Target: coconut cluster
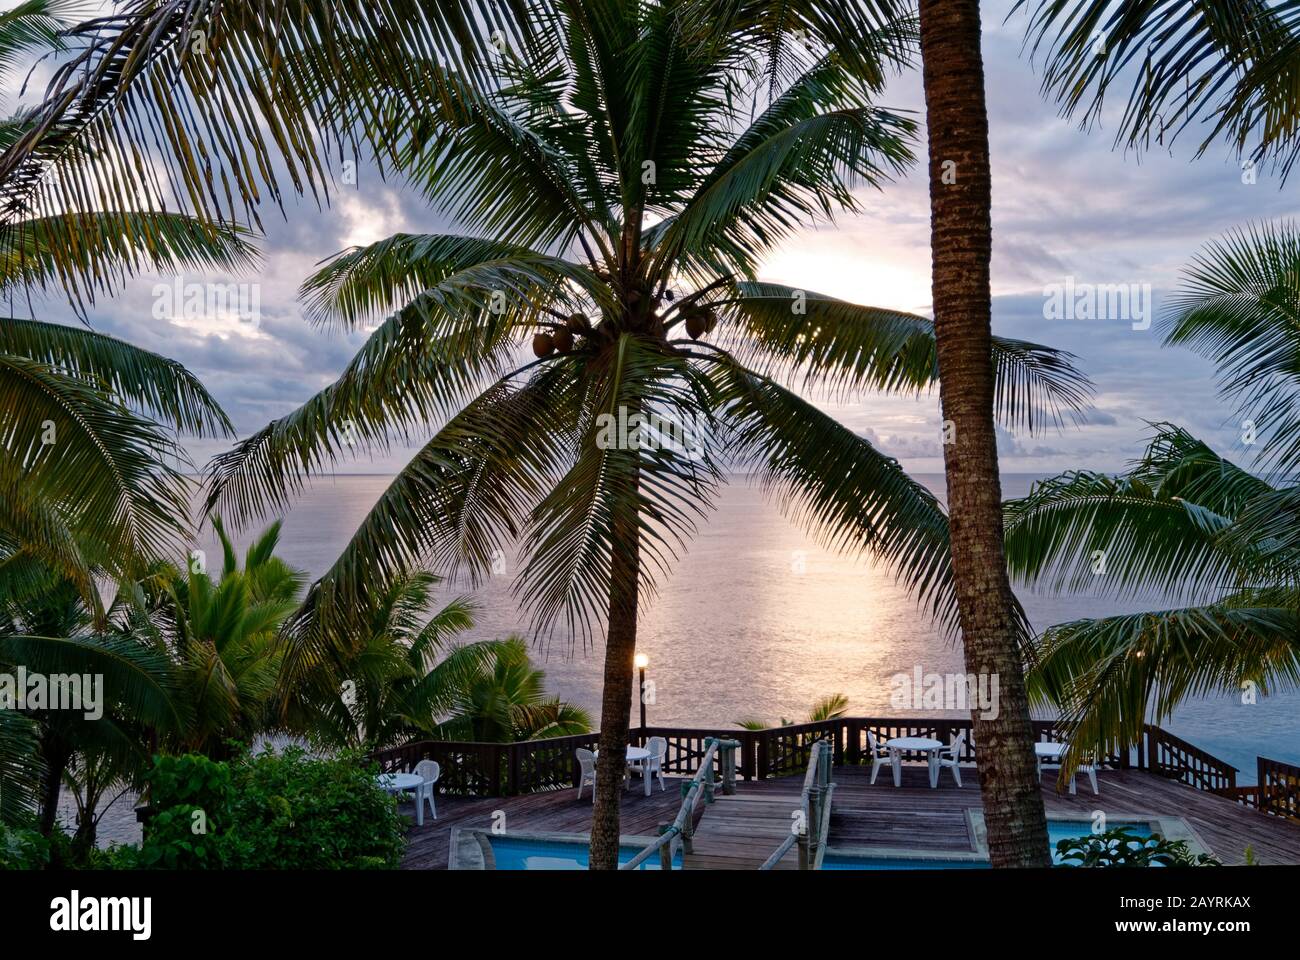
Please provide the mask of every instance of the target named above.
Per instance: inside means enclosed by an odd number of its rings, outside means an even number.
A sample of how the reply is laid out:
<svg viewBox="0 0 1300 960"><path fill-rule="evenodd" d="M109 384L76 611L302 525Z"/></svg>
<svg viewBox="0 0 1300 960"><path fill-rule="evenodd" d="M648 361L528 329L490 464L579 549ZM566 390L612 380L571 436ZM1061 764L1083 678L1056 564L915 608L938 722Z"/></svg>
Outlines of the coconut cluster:
<svg viewBox="0 0 1300 960"><path fill-rule="evenodd" d="M592 328L589 320L583 313L574 313L567 318L565 325L548 332L536 333L533 339L533 353L539 358L543 358L555 352L564 353L570 352L574 348L576 336L589 334Z"/></svg>

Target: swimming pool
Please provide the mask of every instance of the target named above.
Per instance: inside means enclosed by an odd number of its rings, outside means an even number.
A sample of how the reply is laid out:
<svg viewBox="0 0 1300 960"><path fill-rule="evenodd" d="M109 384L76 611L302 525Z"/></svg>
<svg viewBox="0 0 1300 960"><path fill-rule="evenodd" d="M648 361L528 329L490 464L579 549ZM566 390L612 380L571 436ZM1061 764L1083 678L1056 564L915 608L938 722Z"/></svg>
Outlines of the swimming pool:
<svg viewBox="0 0 1300 960"><path fill-rule="evenodd" d="M500 836L494 836L489 840L496 870L586 870L589 864L587 843ZM619 863L625 863L629 861L640 851L640 847L625 846L620 848ZM660 870L660 864L656 854L636 868L640 870ZM681 851L674 857L674 868L681 868Z"/></svg>
<svg viewBox="0 0 1300 960"><path fill-rule="evenodd" d="M561 833L497 834L491 831L473 828L452 828L448 867L454 870L512 870L548 871L585 870L589 867L589 841L586 835ZM624 835L619 855L619 863L627 863L654 838ZM657 853L638 866L637 870L660 870L660 861ZM679 850L673 860L674 868L681 869L682 856Z"/></svg>
<svg viewBox="0 0 1300 960"><path fill-rule="evenodd" d="M822 870L912 870L935 869L989 869L987 852L982 842L982 818L975 821L981 828L976 832L978 852L955 856L942 851L928 854L896 850L886 852L872 851L869 847L859 851L828 851L822 863ZM1048 819L1049 842L1054 864L1063 862L1056 852L1056 844L1062 840L1088 836L1093 832L1090 820ZM1106 829L1127 828L1137 837L1144 838L1155 832L1151 820L1108 820Z"/></svg>

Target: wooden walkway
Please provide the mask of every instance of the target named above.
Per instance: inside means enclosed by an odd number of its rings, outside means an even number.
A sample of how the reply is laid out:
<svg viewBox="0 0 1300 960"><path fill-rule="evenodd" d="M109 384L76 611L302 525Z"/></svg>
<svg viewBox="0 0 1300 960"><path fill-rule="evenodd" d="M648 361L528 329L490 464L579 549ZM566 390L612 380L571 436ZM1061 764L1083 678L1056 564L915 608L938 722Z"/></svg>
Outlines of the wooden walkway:
<svg viewBox="0 0 1300 960"><path fill-rule="evenodd" d="M1101 809L1112 821L1135 815L1182 817L1218 857L1228 864L1241 864L1248 845L1263 864L1300 864L1300 823L1288 822L1222 798L1137 770L1104 770L1099 773L1101 793L1096 797L1083 779L1075 796L1056 794L1053 775L1043 778L1047 814L1089 816ZM966 810L981 808L976 769L963 767L964 787L958 790L946 770L937 789L929 789L925 767L906 765L901 788L894 788L888 768L881 771L875 786L869 783L869 767L836 767L829 847L888 847L935 851L970 852L973 848ZM739 783L736 795L703 807L696 826L695 849L687 868L755 869L788 833L803 776ZM590 827L591 801L588 791L580 801L572 789L507 798L489 799L438 798L439 819L410 829L404 869L446 869L450 828L457 826L490 829L502 814L508 833L557 832L586 834ZM622 795L622 832L626 835L654 836L659 825L673 820L680 803L679 780L669 779L666 790L644 797L638 781ZM778 868L789 869L797 865L797 853L792 850Z"/></svg>
<svg viewBox="0 0 1300 960"><path fill-rule="evenodd" d="M800 780L791 782L789 790L746 791L741 784L736 795L718 797L701 818L694 835L692 853L683 857L683 868L694 870L756 870L781 844L790 833L793 821L792 814L798 809ZM792 847L772 869L798 870L798 850Z"/></svg>

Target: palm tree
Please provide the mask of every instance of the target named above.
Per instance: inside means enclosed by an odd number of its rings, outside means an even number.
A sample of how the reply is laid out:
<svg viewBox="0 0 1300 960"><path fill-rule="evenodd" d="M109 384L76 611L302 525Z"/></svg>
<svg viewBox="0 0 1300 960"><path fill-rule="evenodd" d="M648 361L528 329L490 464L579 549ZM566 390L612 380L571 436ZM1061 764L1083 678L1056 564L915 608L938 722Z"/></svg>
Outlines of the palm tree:
<svg viewBox="0 0 1300 960"><path fill-rule="evenodd" d="M588 640L603 623L606 647L591 864L609 870L617 864L619 797L631 704L638 609L711 505L726 465L754 468L785 510L838 548L869 553L886 560L938 620L954 625L946 517L933 496L896 463L779 382L793 375L845 391L929 389L936 377L934 329L924 318L837 301L808 291L756 282L760 258L796 226L859 207L854 188L881 185L910 162L911 122L870 103L884 76L864 81L841 56L819 55L773 81L753 76L754 42L749 12L723 11L699 28L691 3L651 5L559 4L550 47L515 49L468 72L420 60L409 68L428 88L392 87L368 122L383 155L464 232L397 236L337 255L303 287L309 317L344 330L379 324L337 382L212 463L210 504L237 521L285 504L307 476L328 468L342 452L378 448L446 420L394 480L289 628L285 678L291 684L344 657L373 587L430 559L449 573L486 574L495 554L521 541L525 560L514 585L537 630ZM1000 414L1021 425L1080 401L1083 380L1057 350L986 337L982 367L997 377ZM535 358L520 363L517 350L530 339Z"/></svg>
<svg viewBox="0 0 1300 960"><path fill-rule="evenodd" d="M114 637L100 599L98 578L127 579L188 541L187 460L173 432L230 437L230 422L204 387L180 364L87 329L10 316L0 320L0 403L8 416L0 442L0 596L10 612L4 657L11 662L86 664L106 657L128 676L137 650ZM72 137L56 157L30 156L0 177L0 286L11 303L55 285L81 305L140 269L235 267L252 262L252 250L239 230L145 207L105 208L104 179L124 153L101 150L85 138ZM91 752L101 731L112 749L122 748L111 724L63 730L59 719L3 711L0 717L0 818L19 817L38 793L47 830L70 743ZM0 14L0 75L14 72L23 56L63 50L62 33L78 6L61 0L29 0ZM21 140L39 148L55 110L21 111L0 121L0 146L7 150ZM35 634L57 596L64 615L80 608L91 624L56 617L71 632L49 638ZM135 691L139 715L160 715L157 676ZM60 190L65 203L50 203L41 196ZM60 592L71 587L81 608Z"/></svg>
<svg viewBox="0 0 1300 960"><path fill-rule="evenodd" d="M989 362L991 327L991 178L978 0L920 0L919 15L929 153L933 306L942 414L951 429L944 447L954 586L957 595L966 667L969 674L992 673L999 677L1000 701L996 719L972 712L973 736L979 746L982 801L989 828L990 859L993 866L1050 866L1050 856L1044 809L1032 748L1032 727L1019 650L1027 632L1007 576L1002 536L1001 499L994 417L996 382Z"/></svg>
<svg viewBox="0 0 1300 960"><path fill-rule="evenodd" d="M306 577L274 555L282 524L274 522L249 545L242 568L219 516L212 519L223 553L220 575L214 577L196 559L183 574L165 566L144 582L139 593L139 604L150 612L160 647L168 652L177 666L179 693L190 715L176 745L184 752L200 752L219 760L230 755L229 740L251 743L260 735L279 729L274 697L283 661L276 639L283 622L296 610Z"/></svg>
<svg viewBox="0 0 1300 960"><path fill-rule="evenodd" d="M30 705L19 713L9 708L1 712L30 725L33 735L18 744L32 761L8 764L0 772L0 822L13 824L24 817L34 796L40 832L48 835L54 827L61 784L70 779L85 789L79 792L78 834L82 844L92 844L96 802L110 783L138 777L148 765L148 730L177 731L185 717L169 658L130 627L132 617L128 602L121 598L109 611L110 625L105 629L97 628L95 610L86 604L76 583L47 573L42 591L0 592L0 668L12 676L21 664L30 674L102 676L96 705L83 687L84 709L58 709L51 705ZM94 768L100 782L92 783L83 775ZM39 789L31 776L39 773Z"/></svg>
<svg viewBox="0 0 1300 960"><path fill-rule="evenodd" d="M1293 224L1249 227L1208 245L1185 270L1183 283L1161 323L1168 343L1190 346L1219 363L1221 387L1249 424L1245 438L1258 444L1256 463L1270 466L1274 481L1235 466L1181 428L1161 423L1142 458L1120 477L1078 472L1038 483L1028 497L1007 504L1007 553L1016 575L1064 589L1103 588L1125 597L1161 592L1188 606L1054 625L1036 642L1030 679L1036 697L1062 704L1079 731L1072 739L1075 749L1125 750L1138 740L1149 713L1157 723L1188 698L1208 693L1240 692L1249 681L1261 692L1295 686L1300 679L1300 493L1294 479L1300 458L1295 419L1300 408L1300 281L1300 233Z"/></svg>
<svg viewBox="0 0 1300 960"><path fill-rule="evenodd" d="M377 750L404 742L418 736L433 737L440 718L452 712L462 691L489 665L501 645L496 640L457 644L454 639L474 624L474 605L465 597L454 598L430 617L428 613L439 578L425 570L399 576L373 592L367 612L367 623L343 663L327 670L327 676L302 685L293 704L307 715L299 725L331 743ZM317 691L327 691L317 699Z"/></svg>
<svg viewBox="0 0 1300 960"><path fill-rule="evenodd" d="M484 742L512 742L585 733L591 730L591 718L583 709L546 693L545 672L532 665L525 639L516 636L497 643L491 658L456 689L450 718L437 726L433 732L438 739Z"/></svg>
<svg viewBox="0 0 1300 960"><path fill-rule="evenodd" d="M167 428L194 435L233 435L224 413L198 381L179 364L87 329L10 317L0 319L0 407L7 415L0 441L0 546L9 563L55 569L78 585L87 604L99 603L91 582L97 569L124 578L149 560L176 551L188 538L188 502L181 470L188 461ZM253 252L240 230L217 228L184 216L147 210L106 211L92 185L105 171L104 157L80 142L53 167L30 164L0 183L0 288L11 301L56 285L78 300L109 289L138 269L225 268L253 263ZM23 56L64 48L59 33L78 6L65 0L29 0L0 15L0 75L13 71ZM42 186L64 181L81 202L55 209L19 194L18 187L34 174ZM0 146L37 132L34 110L24 110L0 121Z"/></svg>

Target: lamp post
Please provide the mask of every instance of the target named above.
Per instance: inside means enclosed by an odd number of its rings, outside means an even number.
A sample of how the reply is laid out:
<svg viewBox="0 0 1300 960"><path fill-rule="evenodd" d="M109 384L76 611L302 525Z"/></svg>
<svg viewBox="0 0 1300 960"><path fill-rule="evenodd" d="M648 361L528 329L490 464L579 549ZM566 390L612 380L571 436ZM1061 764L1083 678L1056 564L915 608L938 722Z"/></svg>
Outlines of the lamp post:
<svg viewBox="0 0 1300 960"><path fill-rule="evenodd" d="M634 659L634 664L639 673L640 709L640 725L643 735L647 724L646 717L646 702L645 697L646 671L649 661L648 656L642 653L636 653Z"/></svg>

